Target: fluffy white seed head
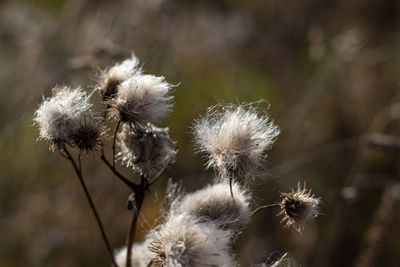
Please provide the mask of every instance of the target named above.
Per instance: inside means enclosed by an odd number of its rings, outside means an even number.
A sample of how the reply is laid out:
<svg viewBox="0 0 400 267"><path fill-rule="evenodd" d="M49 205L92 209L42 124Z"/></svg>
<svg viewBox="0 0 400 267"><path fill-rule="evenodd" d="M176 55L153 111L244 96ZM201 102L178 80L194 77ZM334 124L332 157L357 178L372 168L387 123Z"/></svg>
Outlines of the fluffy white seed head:
<svg viewBox="0 0 400 267"><path fill-rule="evenodd" d="M141 74L141 70L139 67L139 61L137 57L132 53L131 58L127 59L122 62L115 65L109 69L103 72L102 76L101 87L101 93L104 101L113 97L117 94L118 89L118 85L132 76Z"/></svg>
<svg viewBox="0 0 400 267"><path fill-rule="evenodd" d="M158 128L149 123L145 127L139 126L132 126L124 124L121 132L117 136L117 142L120 148L120 152L118 156L127 167L131 167L147 177L151 176L165 166L174 162L176 158L177 151L175 142L171 140L168 134L168 128Z"/></svg>
<svg viewBox="0 0 400 267"><path fill-rule="evenodd" d="M151 75L134 75L120 84L118 87L118 92L115 98L109 101L111 107L112 115L117 116L121 121L126 122L139 123L143 124L156 121L163 117L171 110L172 106L171 101L173 97L168 95L171 89L172 85L165 81L165 77L159 77Z"/></svg>
<svg viewBox="0 0 400 267"><path fill-rule="evenodd" d="M199 221L204 222L210 221L218 227L222 229L229 230L233 232L237 232L244 228L250 221L249 196L247 192L241 189L237 183L233 183L232 188L234 196L235 202L233 202L228 184L226 183L217 183L219 184L210 185L202 189L191 194L186 195L174 208L173 213L179 214L183 213L198 219Z"/></svg>
<svg viewBox="0 0 400 267"><path fill-rule="evenodd" d="M131 266L138 267L144 267L153 266L149 264L156 255L156 254L149 249L151 245L149 240L145 240L144 242L140 243L135 243L132 249L132 262ZM126 267L126 265L127 247L123 247L115 253L115 258L116 262L119 267Z"/></svg>
<svg viewBox="0 0 400 267"><path fill-rule="evenodd" d="M152 244L152 251L157 255L153 260L154 266L195 267L204 267L208 266L231 267L236 266L233 256L230 253L229 243L231 239L230 232L219 229L212 223L201 223L195 220L191 216L183 215L172 217L155 233L156 240Z"/></svg>
<svg viewBox="0 0 400 267"><path fill-rule="evenodd" d="M272 145L279 134L279 130L267 116L258 116L256 109L250 106L246 111L246 107L242 105L237 107L229 106L221 108L221 112L215 109L210 109L206 116L196 121L193 130L195 141L199 150L207 154L208 162L207 167L213 166L222 176L231 178L240 176L247 177L253 176L257 170L262 164L266 156L266 152Z"/></svg>
<svg viewBox="0 0 400 267"><path fill-rule="evenodd" d="M81 88L73 89L66 87L54 87L52 97L45 99L41 104L35 113L34 122L40 127L40 138L47 140L55 144L69 144L74 145L76 141L77 135L81 127L84 120L92 121L92 116L90 111L91 105L89 102L89 96Z"/></svg>

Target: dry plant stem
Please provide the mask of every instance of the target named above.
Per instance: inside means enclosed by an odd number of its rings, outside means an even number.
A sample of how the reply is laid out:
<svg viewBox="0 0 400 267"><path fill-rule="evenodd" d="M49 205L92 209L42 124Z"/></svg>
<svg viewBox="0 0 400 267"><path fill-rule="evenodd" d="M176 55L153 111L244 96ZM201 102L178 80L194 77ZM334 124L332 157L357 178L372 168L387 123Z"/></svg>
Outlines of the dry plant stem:
<svg viewBox="0 0 400 267"><path fill-rule="evenodd" d="M116 170L116 168L112 166L112 164L106 159L104 153L103 155L102 153L101 158L103 161L116 176L124 183L135 192L137 190L139 190L140 186L131 181L126 178Z"/></svg>
<svg viewBox="0 0 400 267"><path fill-rule="evenodd" d="M233 180L232 178L229 178L229 181L230 191L233 203L235 203L234 197L233 194L232 184Z"/></svg>
<svg viewBox="0 0 400 267"><path fill-rule="evenodd" d="M158 180L158 179L166 169L169 166L170 162L169 160L160 171L148 182L148 186L152 185L152 184Z"/></svg>
<svg viewBox="0 0 400 267"><path fill-rule="evenodd" d="M145 196L145 192L147 187L146 183L146 179L142 174L141 178L140 189L138 190L134 190L135 197L134 202L134 210L131 223L128 234L127 243L127 262L126 267L131 267L132 255L132 250L136 229L137 223L139 215L143 202Z"/></svg>
<svg viewBox="0 0 400 267"><path fill-rule="evenodd" d="M280 203L273 203L275 204L270 204L261 206L255 209L251 214L251 216L252 216L265 209L272 207L280 206Z"/></svg>
<svg viewBox="0 0 400 267"><path fill-rule="evenodd" d="M111 259L112 263L115 267L117 267L117 265L114 258L113 251L109 242L102 223L89 192L83 178L81 168L81 157L80 153L79 156L78 160L79 164L78 166L75 161L65 146L62 147L64 155L70 162L71 162L78 177L81 185L84 191L86 197L89 203L91 209L95 217L102 236L104 242Z"/></svg>
<svg viewBox="0 0 400 267"><path fill-rule="evenodd" d="M115 169L115 156L116 152L115 154L116 146L116 136L118 132L120 125L121 121L119 120L118 120L116 128L114 133L113 142L112 148L113 154L113 159L112 157L113 163L112 167L113 166Z"/></svg>

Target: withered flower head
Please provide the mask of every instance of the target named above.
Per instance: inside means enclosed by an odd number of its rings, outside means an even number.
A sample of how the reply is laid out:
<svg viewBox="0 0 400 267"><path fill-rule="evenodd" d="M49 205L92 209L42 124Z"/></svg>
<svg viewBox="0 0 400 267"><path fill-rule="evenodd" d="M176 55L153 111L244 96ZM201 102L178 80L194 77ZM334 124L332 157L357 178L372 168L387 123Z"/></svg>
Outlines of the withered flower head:
<svg viewBox="0 0 400 267"><path fill-rule="evenodd" d="M118 90L118 85L132 76L136 74L141 74L141 70L139 67L139 61L137 57L132 53L131 58L127 59L122 62L115 65L109 69L104 71L101 77L101 81L100 85L101 89L101 94L104 101L108 100L112 98L117 94Z"/></svg>
<svg viewBox="0 0 400 267"><path fill-rule="evenodd" d="M144 124L148 122L153 122L158 120L164 116L171 110L172 106L171 101L173 97L169 95L172 85L165 81L164 77L159 77L152 75L146 75L135 75L126 80L118 86L118 92L116 96L107 103L111 106L111 115L124 122L137 123Z"/></svg>
<svg viewBox="0 0 400 267"><path fill-rule="evenodd" d="M175 160L177 151L175 142L171 140L168 134L168 128L158 128L149 123L144 127L139 125L133 126L126 124L124 124L121 132L117 134L117 141L120 148L120 152L118 156L125 165L132 168L147 177L154 174L166 165L174 162Z"/></svg>
<svg viewBox="0 0 400 267"><path fill-rule="evenodd" d="M199 151L207 154L208 162L208 167L214 167L222 176L231 178L240 177L252 177L261 166L266 156L266 151L271 147L279 133L278 129L269 118L267 115L259 116L256 109L250 105L242 105L238 106L223 106L218 109L210 109L206 116L196 121L193 130L195 141Z"/></svg>
<svg viewBox="0 0 400 267"><path fill-rule="evenodd" d="M280 203L281 210L279 214L284 216L280 223L285 223L285 227L293 226L298 232L302 232L304 229L304 224L308 221L314 218L319 214L318 207L320 200L319 198L315 198L314 194L311 194L311 188L309 191L304 184L302 188L299 182L296 190L292 188L290 192L286 193L281 193L282 200Z"/></svg>
<svg viewBox="0 0 400 267"><path fill-rule="evenodd" d="M87 153L93 152L95 150L100 147L102 135L104 134L104 129L100 122L95 119L91 116L84 118L80 125L73 134L72 138L73 146L77 147L79 150L83 151L83 149Z"/></svg>

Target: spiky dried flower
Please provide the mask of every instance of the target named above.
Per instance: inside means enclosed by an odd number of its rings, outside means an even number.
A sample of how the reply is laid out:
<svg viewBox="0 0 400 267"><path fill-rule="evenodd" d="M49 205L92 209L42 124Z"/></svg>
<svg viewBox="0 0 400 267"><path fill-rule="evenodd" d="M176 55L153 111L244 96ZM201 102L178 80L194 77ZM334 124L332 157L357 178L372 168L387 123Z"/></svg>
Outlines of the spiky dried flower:
<svg viewBox="0 0 400 267"><path fill-rule="evenodd" d="M305 185L302 188L299 182L296 189L292 188L290 192L286 193L281 193L282 200L280 203L281 212L277 215L282 215L284 216L281 222L286 227L293 226L298 232L302 232L304 229L304 224L310 220L314 218L319 214L318 207L320 200L319 198L315 198L314 194L311 193L311 188L309 191Z"/></svg>
<svg viewBox="0 0 400 267"><path fill-rule="evenodd" d="M171 102L173 98L172 96L168 95L172 87L172 85L165 81L164 77L159 77L152 75L134 75L120 84L118 87L118 92L115 98L111 99L108 103L111 107L111 115L118 118L123 122L127 122L143 124L156 121L163 117L171 110L172 106Z"/></svg>
<svg viewBox="0 0 400 267"><path fill-rule="evenodd" d="M221 183L210 185L193 193L187 195L181 200L179 204L174 205L173 213L178 214L187 214L196 218L201 222L206 222L208 221L214 223L217 227L234 232L238 232L246 226L250 221L249 194L245 191L235 182L232 187L235 198L235 202L233 202L231 196L229 188L225 182Z"/></svg>
<svg viewBox="0 0 400 267"><path fill-rule="evenodd" d="M198 222L190 216L184 215L177 215L179 216L170 217L155 234L156 240L152 242L151 250L157 255L153 260L154 265L158 267L164 267L168 266L181 267L191 266L192 267L219 266L231 267L236 266L234 259L230 252L230 248L229 243L231 239L231 232L218 229L213 223L202 223Z"/></svg>
<svg viewBox="0 0 400 267"><path fill-rule="evenodd" d="M149 123L144 127L138 125L134 126L123 124L122 131L117 134L117 142L120 148L120 152L118 156L127 167L131 167L147 177L153 174L165 166L174 162L176 158L177 149L176 146L176 142L171 140L168 134L168 128L158 128Z"/></svg>
<svg viewBox="0 0 400 267"><path fill-rule="evenodd" d="M139 60L132 52L131 58L127 59L122 62L115 65L109 69L104 71L101 76L101 80L100 84L101 90L101 94L104 101L108 100L112 98L116 95L118 91L118 87L121 83L134 75L141 74L141 70L139 67Z"/></svg>
<svg viewBox="0 0 400 267"><path fill-rule="evenodd" d="M102 137L105 132L104 128L100 121L95 119L92 115L87 115L84 119L80 124L79 129L78 127L72 136L72 146L76 147L80 150L88 153L92 152L101 146Z"/></svg>
<svg viewBox="0 0 400 267"><path fill-rule="evenodd" d="M256 109L249 104L246 111L244 104L236 107L232 106L228 106L222 107L220 111L214 108L210 109L207 115L195 122L193 129L196 144L199 150L206 153L208 158L207 167L213 166L222 176L232 178L240 176L247 177L245 178L254 176L256 171L262 164L266 156L266 151L271 147L279 133L278 129L266 115L262 116L258 115Z"/></svg>
<svg viewBox="0 0 400 267"><path fill-rule="evenodd" d="M72 146L77 146L81 149L92 150L95 146L100 135L100 128L94 121L93 116L90 110L92 106L89 102L89 95L80 88L72 89L69 87L54 87L52 97L45 99L41 104L35 113L34 123L38 125L40 129L40 138L50 141L53 144L59 145L68 144Z"/></svg>

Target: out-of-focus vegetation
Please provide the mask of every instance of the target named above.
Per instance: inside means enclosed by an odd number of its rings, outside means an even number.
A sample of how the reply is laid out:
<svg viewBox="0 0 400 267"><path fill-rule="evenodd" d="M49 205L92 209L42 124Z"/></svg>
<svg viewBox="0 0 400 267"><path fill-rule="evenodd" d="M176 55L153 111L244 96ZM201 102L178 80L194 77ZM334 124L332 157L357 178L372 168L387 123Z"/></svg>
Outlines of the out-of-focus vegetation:
<svg viewBox="0 0 400 267"><path fill-rule="evenodd" d="M146 200L138 240L156 223L168 178L176 181L183 180L183 186L189 191L200 188L212 179L213 171L204 171L201 157L194 154L189 127L194 119L217 101L229 102L267 100L271 116L283 131L269 156L267 168L269 175L250 183L256 205L276 201L281 191L304 180L323 201L322 215L307 227L303 235L281 227L274 212L265 212L257 216L237 243L238 258L243 266L263 262L270 258L278 258L286 252L304 266L400 266L399 194L400 160L399 150L360 145L355 138L368 133L381 133L399 139L400 99L399 81L400 57L400 2L393 0L326 0L284 1L280 0L228 1L194 1L150 0L144 1L28 0L0 2L0 152L0 266L109 266L108 257L93 218L71 166L57 154L49 153L47 144L36 141L38 130L32 127L33 113L42 97L50 95L50 89L57 84L84 86L90 90L95 86L100 70L129 56L132 50L143 61L148 72L166 76L169 82L176 84L174 112L160 126L170 126L171 137L178 141L180 149L177 163L170 168ZM124 245L130 215L126 208L126 201L129 193L109 171L88 156L84 161L84 172L114 247Z"/></svg>

